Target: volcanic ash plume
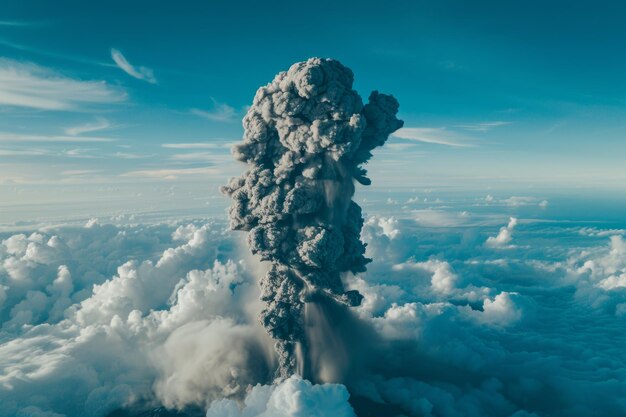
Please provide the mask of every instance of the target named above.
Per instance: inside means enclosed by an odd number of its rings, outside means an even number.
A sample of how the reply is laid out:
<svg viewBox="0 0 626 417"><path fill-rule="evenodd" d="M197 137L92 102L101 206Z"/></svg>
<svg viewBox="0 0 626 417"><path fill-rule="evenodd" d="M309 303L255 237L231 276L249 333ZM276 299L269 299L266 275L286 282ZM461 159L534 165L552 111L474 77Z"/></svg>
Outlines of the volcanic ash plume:
<svg viewBox="0 0 626 417"><path fill-rule="evenodd" d="M249 164L250 169L221 189L233 199L229 213L231 229L248 231L248 242L251 252L270 262L270 269L260 283L262 289L261 298L267 304L260 316L260 321L274 340L279 357L278 379L283 379L298 372L297 347L304 349L303 311L305 302L314 294L328 297L351 306L359 305L362 297L357 291L344 291L340 274L347 272L358 273L366 270L365 244L359 239L363 221L361 209L352 199L355 190L353 179L365 185L371 184L362 166L372 156L371 150L384 144L389 134L400 128L404 123L395 117L399 106L394 97L373 91L366 106L357 92L352 89L353 72L336 60L312 58L304 62L295 64L286 72L279 73L271 83L258 90L251 107L243 120L244 140L232 150L235 158Z"/></svg>

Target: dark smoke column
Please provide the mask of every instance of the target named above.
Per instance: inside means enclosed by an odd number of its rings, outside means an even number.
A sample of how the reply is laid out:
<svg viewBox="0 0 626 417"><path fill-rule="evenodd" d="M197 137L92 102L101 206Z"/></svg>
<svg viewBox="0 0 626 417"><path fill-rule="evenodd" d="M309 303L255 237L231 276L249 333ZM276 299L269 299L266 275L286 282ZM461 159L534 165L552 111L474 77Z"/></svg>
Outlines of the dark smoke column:
<svg viewBox="0 0 626 417"><path fill-rule="evenodd" d="M271 264L270 272L261 280L262 300L267 304L260 317L261 323L275 340L279 359L278 378L286 378L297 371L296 345L304 342L303 315L304 303L311 294L322 294L349 305L359 305L363 297L356 291L344 291L340 275L348 271L355 273L366 271L365 244L359 239L363 221L360 207L351 200L355 190L353 180L369 186L370 181L361 165L368 161L374 148L384 144L389 134L400 128L404 123L397 119L398 101L392 96L372 92L365 107L358 93L352 89L353 72L336 60L312 58L304 62L295 64L286 72L279 73L271 83L258 90L251 107L243 120L244 134L243 143L235 146L233 152L236 159L248 163L250 169L221 189L233 199L229 212L231 229L247 231L250 250Z"/></svg>

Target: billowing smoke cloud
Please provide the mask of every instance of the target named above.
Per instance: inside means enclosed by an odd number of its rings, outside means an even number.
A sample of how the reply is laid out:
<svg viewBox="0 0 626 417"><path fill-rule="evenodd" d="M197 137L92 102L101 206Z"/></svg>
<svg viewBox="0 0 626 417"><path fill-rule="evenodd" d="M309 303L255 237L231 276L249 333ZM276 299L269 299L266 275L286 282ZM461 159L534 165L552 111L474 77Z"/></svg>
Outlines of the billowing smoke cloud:
<svg viewBox="0 0 626 417"><path fill-rule="evenodd" d="M373 91L366 106L353 88L353 75L350 69L331 59L313 58L293 65L287 72L280 72L271 83L259 89L243 122L245 131L243 143L234 148L235 158L251 166L241 177L233 179L221 190L233 199L230 214L231 229L248 231L248 243L251 251L270 263L270 270L261 281L262 299L267 303L259 318L269 334L275 339L279 360L278 378L282 379L301 370L297 351L305 350L303 322L304 302L315 294L322 294L349 305L359 305L362 297L357 291L344 291L340 275L347 272L358 273L366 270L365 245L359 240L363 221L360 207L351 199L355 191L354 180L366 185L371 183L361 165L369 160L373 149L384 144L389 134L400 128L404 123L396 118L398 103L395 98Z"/></svg>

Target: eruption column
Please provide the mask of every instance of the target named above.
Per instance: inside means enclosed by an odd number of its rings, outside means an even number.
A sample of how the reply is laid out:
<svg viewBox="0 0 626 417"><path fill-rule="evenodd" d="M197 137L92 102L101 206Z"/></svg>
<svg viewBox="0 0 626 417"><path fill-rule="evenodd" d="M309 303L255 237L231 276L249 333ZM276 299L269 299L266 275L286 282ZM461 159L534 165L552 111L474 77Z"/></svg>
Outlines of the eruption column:
<svg viewBox="0 0 626 417"><path fill-rule="evenodd" d="M345 291L340 274L347 272L358 273L366 270L365 244L359 239L363 221L360 207L352 199L355 190L354 180L365 185L371 184L362 165L370 159L372 149L383 145L390 134L404 125L396 117L398 102L394 97L373 91L366 106L357 92L352 89L353 72L333 59L312 58L306 61L294 64L288 71L279 73L272 82L257 91L252 105L243 120L244 140L233 148L235 159L248 163L249 169L241 177L233 178L221 191L233 198L229 213L231 229L248 231L248 243L251 251L270 263L270 269L261 282L261 299L267 304L260 316L260 321L274 340L279 359L278 378L283 379L298 371L296 347L304 344L303 312L305 303L312 293L329 297L352 306L359 305L363 297L356 291Z"/></svg>

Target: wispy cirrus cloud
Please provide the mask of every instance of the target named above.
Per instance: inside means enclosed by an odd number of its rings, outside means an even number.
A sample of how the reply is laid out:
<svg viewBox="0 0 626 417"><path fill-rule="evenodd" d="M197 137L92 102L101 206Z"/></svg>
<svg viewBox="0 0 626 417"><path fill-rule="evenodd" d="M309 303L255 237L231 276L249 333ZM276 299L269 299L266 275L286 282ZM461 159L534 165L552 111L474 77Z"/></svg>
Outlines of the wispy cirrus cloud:
<svg viewBox="0 0 626 417"><path fill-rule="evenodd" d="M171 155L169 159L180 163L210 162L216 164L227 163L233 158L230 154L222 152L223 153L203 152L192 152L190 153L184 153Z"/></svg>
<svg viewBox="0 0 626 417"><path fill-rule="evenodd" d="M129 63L129 62L119 50L112 48L111 51L111 56L113 60L117 65L121 69L129 75L137 79L145 81L152 84L156 84L157 82L152 69L142 66L136 67Z"/></svg>
<svg viewBox="0 0 626 417"><path fill-rule="evenodd" d="M197 168L185 168L165 169L143 170L138 170L127 172L121 175L123 177L136 177L171 180L179 178L181 176L208 175L215 174L219 174L221 170L211 167L199 167Z"/></svg>
<svg viewBox="0 0 626 417"><path fill-rule="evenodd" d="M191 153L175 154L170 157L171 160L178 161L201 161L214 159L217 155L213 153L209 152L193 152Z"/></svg>
<svg viewBox="0 0 626 417"><path fill-rule="evenodd" d="M83 176L92 175L101 172L100 170L66 170L61 172L62 177L63 176L73 176L71 177L79 176Z"/></svg>
<svg viewBox="0 0 626 417"><path fill-rule="evenodd" d="M117 158L126 159L140 159L149 158L155 155L151 154L144 154L125 152L117 152L112 155L112 156Z"/></svg>
<svg viewBox="0 0 626 417"><path fill-rule="evenodd" d="M470 123L451 126L452 127L411 127L401 128L392 135L398 138L419 142L454 147L476 147L476 138L473 134L483 133L488 132L496 128L510 124L512 122L504 121L490 121L488 122Z"/></svg>
<svg viewBox="0 0 626 417"><path fill-rule="evenodd" d="M3 20L5 21L0 21L0 26L18 27L29 26L33 24L31 23L20 21L11 21Z"/></svg>
<svg viewBox="0 0 626 417"><path fill-rule="evenodd" d="M110 85L103 81L88 81L67 77L53 70L30 63L25 63L0 57L0 106L22 107L41 110L81 110L88 106L117 103L127 100L127 95L124 90Z"/></svg>
<svg viewBox="0 0 626 417"><path fill-rule="evenodd" d="M466 124L458 125L454 127L470 131L479 132L486 132L498 127L504 126L510 124L510 122L504 121L494 121L490 122L486 122Z"/></svg>
<svg viewBox="0 0 626 417"><path fill-rule="evenodd" d="M76 148L72 149L61 151L61 156L69 158L96 159L94 158L98 158L90 152L96 150L91 148Z"/></svg>
<svg viewBox="0 0 626 417"><path fill-rule="evenodd" d="M96 118L96 121L92 123L88 123L71 127L69 127L64 130L67 135L74 136L80 135L84 133L88 133L103 130L109 128L112 126L110 122L104 118Z"/></svg>
<svg viewBox="0 0 626 417"><path fill-rule="evenodd" d="M412 149L416 147L416 144L412 143L405 142L403 143L389 143L385 144L385 148L390 150L397 151L404 151ZM412 152L411 154L412 156L416 153Z"/></svg>
<svg viewBox="0 0 626 417"><path fill-rule="evenodd" d="M67 158L85 158L89 159L100 158L98 159L115 158L131 160L150 158L154 156L154 154L145 154L124 152L106 153L102 153L100 150L96 155L94 152L99 150L94 148L71 148L67 149L49 148L0 148L0 157L42 156L64 157Z"/></svg>
<svg viewBox="0 0 626 417"><path fill-rule="evenodd" d="M219 143L193 142L195 143L165 143L160 146L164 148L179 149L215 149L228 148L232 147L235 142Z"/></svg>
<svg viewBox="0 0 626 417"><path fill-rule="evenodd" d="M449 146L454 147L473 147L477 146L470 141L472 140L458 133L447 129L443 127L432 128L428 127L422 128L409 127L405 128L401 128L392 135L398 138L425 143Z"/></svg>
<svg viewBox="0 0 626 417"><path fill-rule="evenodd" d="M80 56L73 55L56 52L48 49L41 49L0 38L0 45L9 48L29 53L53 58L87 65L91 65L105 67L115 67L115 64L108 62L104 62Z"/></svg>
<svg viewBox="0 0 626 417"><path fill-rule="evenodd" d="M235 109L227 104L218 102L214 99L212 99L213 103L213 108L210 110L205 110L194 108L191 109L190 112L192 114L209 120L221 122L229 122L234 120L236 115Z"/></svg>
<svg viewBox="0 0 626 417"><path fill-rule="evenodd" d="M4 157L25 156L42 156L47 154L48 153L44 150L20 150L4 149L0 149L0 157L6 156Z"/></svg>
<svg viewBox="0 0 626 417"><path fill-rule="evenodd" d="M42 142L65 143L80 143L103 142L114 142L116 139L101 137L74 136L52 135L24 134L5 132L0 132L0 142Z"/></svg>
<svg viewBox="0 0 626 417"><path fill-rule="evenodd" d="M12 158L23 157L52 157L75 158L92 159L97 157L89 153L95 150L91 148L84 148L62 149L63 150L46 148L37 149L25 148L14 148L12 149L0 149L0 157L8 157Z"/></svg>

